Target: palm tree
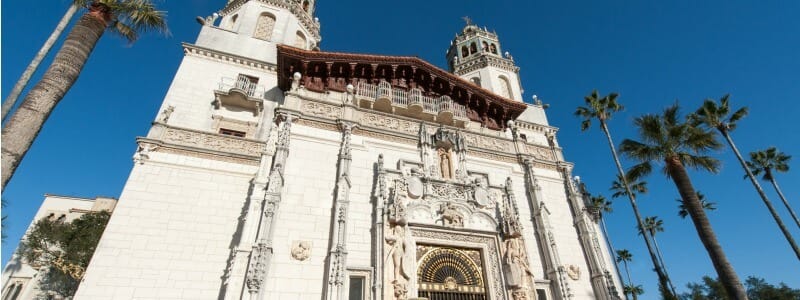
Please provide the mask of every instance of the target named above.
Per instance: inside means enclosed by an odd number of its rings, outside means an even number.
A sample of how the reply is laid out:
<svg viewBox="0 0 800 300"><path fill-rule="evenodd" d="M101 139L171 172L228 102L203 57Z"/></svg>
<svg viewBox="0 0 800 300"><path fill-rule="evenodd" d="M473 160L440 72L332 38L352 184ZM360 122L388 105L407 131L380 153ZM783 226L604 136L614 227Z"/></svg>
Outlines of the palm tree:
<svg viewBox="0 0 800 300"><path fill-rule="evenodd" d="M88 12L79 18L66 38L62 47L56 55L52 63L41 79L28 93L21 104L2 131L2 188L4 188L41 129L44 123L58 103L64 96L77 79L92 50L107 29L133 42L138 38L139 33L152 31L167 32L166 25L165 12L157 10L151 0L97 0L88 5Z"/></svg>
<svg viewBox="0 0 800 300"><path fill-rule="evenodd" d="M629 285L624 287L624 293L633 295L634 299L638 298L635 296L639 295L643 295L644 291L641 285Z"/></svg>
<svg viewBox="0 0 800 300"><path fill-rule="evenodd" d="M581 130L584 131L591 127L591 123L593 119L597 119L606 138L620 178L630 202L632 208L639 228L643 227L642 217L637 205L635 195L632 193L631 188L626 179L625 174L616 151L607 123L614 113L622 110L623 106L616 101L618 93L611 93L601 98L597 90L595 90L589 95L584 97L586 107L580 106L575 111L575 116L583 118L581 125ZM669 280L659 263L653 248L648 237L643 237L656 273L658 274L659 283L665 286Z"/></svg>
<svg viewBox="0 0 800 300"><path fill-rule="evenodd" d="M628 287L634 286L631 276L629 268L628 263L632 261L632 255L627 249L621 249L616 251L617 256L615 261L618 263L622 262L624 264L626 272L628 279L628 284L624 286L624 293L627 295L629 292ZM633 293L632 296L634 300L636 300L638 294Z"/></svg>
<svg viewBox="0 0 800 300"><path fill-rule="evenodd" d="M706 99L703 104L691 117L691 123L695 126L701 125L712 129L716 129L725 139L733 151L747 175L774 219L795 253L800 261L800 250L769 199L767 197L757 180L748 167L734 143L729 133L735 129L738 121L747 115L748 111L747 107L740 108L731 114L731 109L729 105L729 95L724 95L720 100L719 106L713 99Z"/></svg>
<svg viewBox="0 0 800 300"><path fill-rule="evenodd" d="M612 202L607 200L603 195L596 196L590 196L591 208L594 210L601 222L601 229L605 238L608 248L613 254L615 251L610 239L605 222L604 213L609 213L613 212ZM618 264L615 259L615 268L618 278L621 278L621 273Z"/></svg>
<svg viewBox="0 0 800 300"><path fill-rule="evenodd" d="M663 255L657 242L656 235L657 232L664 232L663 221L656 216L645 217L644 224L644 230L640 229L638 234L644 234L645 229L652 240L655 247L660 262L666 274L667 270L666 265L663 259ZM674 285L670 281L669 283L671 291L675 295L677 295Z"/></svg>
<svg viewBox="0 0 800 300"><path fill-rule="evenodd" d="M647 182L645 181L641 181L626 175L626 181L632 192L635 196L642 194L648 193ZM610 190L613 191L612 198L616 198L624 196L627 196L627 192L622 180L621 176L617 174L616 176L616 180L613 181Z"/></svg>
<svg viewBox="0 0 800 300"><path fill-rule="evenodd" d="M699 191L696 192L696 193L699 200L703 209L706 210L716 210L716 204L715 202L711 202L706 200L704 195ZM685 204L684 203L682 199L675 199L680 203L679 206L679 210L678 214L681 218L685 218L689 214Z"/></svg>
<svg viewBox="0 0 800 300"><path fill-rule="evenodd" d="M2 120L4 120L11 109L13 107L32 76L38 68L41 62L49 52L78 9L78 3L72 3L42 47L37 53L34 58L25 70L5 100L2 105Z"/></svg>
<svg viewBox="0 0 800 300"><path fill-rule="evenodd" d="M794 211L789 204L779 187L774 177L773 170L777 172L788 172L789 168L788 162L792 157L779 151L774 147L771 147L766 150L754 152L750 153L751 160L746 163L754 176L760 175L763 171L762 179L771 182L773 186L799 228L800 226L800 221Z"/></svg>
<svg viewBox="0 0 800 300"><path fill-rule="evenodd" d="M631 174L636 178L649 174L652 170L652 162L664 162L664 172L675 184L692 219L699 237L703 244L720 278L729 294L736 300L747 299L746 292L733 267L729 262L721 246L701 205L686 169L686 167L705 170L716 173L719 168L720 162L712 157L702 155L711 150L720 149L722 145L709 130L679 120L679 109L677 104L666 108L662 115L655 115L649 114L636 118L634 123L638 129L642 142L629 139L624 140L621 144L621 151L626 157L640 162L631 169Z"/></svg>

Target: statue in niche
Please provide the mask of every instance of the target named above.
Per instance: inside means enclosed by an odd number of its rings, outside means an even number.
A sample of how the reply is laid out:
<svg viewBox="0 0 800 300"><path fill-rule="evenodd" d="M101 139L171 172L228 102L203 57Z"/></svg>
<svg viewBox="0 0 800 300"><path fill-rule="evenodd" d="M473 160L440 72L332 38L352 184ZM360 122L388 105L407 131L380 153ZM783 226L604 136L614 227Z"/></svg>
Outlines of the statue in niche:
<svg viewBox="0 0 800 300"><path fill-rule="evenodd" d="M447 149L441 148L437 148L437 155L439 159L439 168L441 172L441 177L444 179L453 179L452 161L451 152Z"/></svg>
<svg viewBox="0 0 800 300"><path fill-rule="evenodd" d="M463 216L457 211L455 207L452 203L449 202L441 207L441 210L443 225L450 227L463 227Z"/></svg>
<svg viewBox="0 0 800 300"><path fill-rule="evenodd" d="M477 178L474 180L474 184L473 201L481 208L483 208L491 206L491 201L488 190L486 180L483 178Z"/></svg>
<svg viewBox="0 0 800 300"><path fill-rule="evenodd" d="M504 242L505 250L504 264L507 282L510 287L519 288L517 287L523 287L525 276L534 276L530 269L524 251L522 242L520 238L513 238L507 240Z"/></svg>
<svg viewBox="0 0 800 300"><path fill-rule="evenodd" d="M168 121L171 115L174 111L175 107L171 105L170 105L162 111L160 121L161 122L165 124L167 124Z"/></svg>

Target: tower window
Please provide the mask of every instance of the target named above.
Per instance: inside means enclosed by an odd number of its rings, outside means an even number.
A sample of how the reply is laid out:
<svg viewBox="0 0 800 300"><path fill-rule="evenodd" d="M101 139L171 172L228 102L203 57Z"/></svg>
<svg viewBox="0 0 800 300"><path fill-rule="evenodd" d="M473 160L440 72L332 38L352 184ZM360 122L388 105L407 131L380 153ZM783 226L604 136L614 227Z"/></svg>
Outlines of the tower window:
<svg viewBox="0 0 800 300"><path fill-rule="evenodd" d="M267 13L262 13L258 18L253 36L256 38L266 40L270 40L271 38L275 23L276 23L275 17Z"/></svg>
<svg viewBox="0 0 800 300"><path fill-rule="evenodd" d="M481 82L480 78L476 77L474 77L469 80L471 81L475 84L479 86L481 86Z"/></svg>
<svg viewBox="0 0 800 300"><path fill-rule="evenodd" d="M232 16L230 20L228 28L229 30L233 30L235 26L238 19L238 14L237 14L233 16Z"/></svg>
<svg viewBox="0 0 800 300"><path fill-rule="evenodd" d="M306 47L306 39L303 33L299 31L296 32L296 37L294 46L298 48L305 49Z"/></svg>
<svg viewBox="0 0 800 300"><path fill-rule="evenodd" d="M481 51L484 52L490 51L489 50L489 46L487 42L483 41L482 43L482 47Z"/></svg>
<svg viewBox="0 0 800 300"><path fill-rule="evenodd" d="M511 98L512 96L512 90L509 81L506 77L502 75L498 77L499 85L497 92L499 95L507 98Z"/></svg>
<svg viewBox="0 0 800 300"><path fill-rule="evenodd" d="M309 1L304 1L303 4L303 10L306 12L310 11L309 10Z"/></svg>
<svg viewBox="0 0 800 300"><path fill-rule="evenodd" d="M462 57L467 57L469 55L469 51L467 46L465 45L461 47L461 53Z"/></svg>
<svg viewBox="0 0 800 300"><path fill-rule="evenodd" d="M478 53L477 52L477 46L475 42L472 42L470 46L470 54Z"/></svg>
<svg viewBox="0 0 800 300"><path fill-rule="evenodd" d="M490 46L490 52L493 54L497 54L497 49L494 43L493 42Z"/></svg>

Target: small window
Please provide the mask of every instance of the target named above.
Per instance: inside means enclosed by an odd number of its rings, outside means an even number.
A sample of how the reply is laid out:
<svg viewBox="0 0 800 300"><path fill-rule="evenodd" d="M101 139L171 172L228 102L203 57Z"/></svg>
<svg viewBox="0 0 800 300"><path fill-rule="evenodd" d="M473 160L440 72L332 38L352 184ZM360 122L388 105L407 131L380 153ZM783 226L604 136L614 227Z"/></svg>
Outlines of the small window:
<svg viewBox="0 0 800 300"><path fill-rule="evenodd" d="M543 289L536 289L537 296L537 300L547 300L547 298L546 291Z"/></svg>
<svg viewBox="0 0 800 300"><path fill-rule="evenodd" d="M365 294L365 278L360 276L352 276L350 278L349 295L348 300L362 300L366 299Z"/></svg>
<svg viewBox="0 0 800 300"><path fill-rule="evenodd" d="M310 11L309 10L309 1L304 1L303 4L303 10L306 12Z"/></svg>
<svg viewBox="0 0 800 300"><path fill-rule="evenodd" d="M469 51L466 45L465 45L461 47L461 51L462 57L467 57L469 55Z"/></svg>
<svg viewBox="0 0 800 300"><path fill-rule="evenodd" d="M477 46L475 42L472 42L470 46L470 54L478 53L477 52Z"/></svg>
<svg viewBox="0 0 800 300"><path fill-rule="evenodd" d="M493 42L490 46L490 50L492 54L497 54L497 49L495 44Z"/></svg>
<svg viewBox="0 0 800 300"><path fill-rule="evenodd" d="M233 30L235 26L238 19L238 14L233 16L232 16L230 21L229 24L229 30Z"/></svg>
<svg viewBox="0 0 800 300"><path fill-rule="evenodd" d="M223 135L227 135L239 137L245 137L246 133L245 132L228 129L224 128L220 128L219 131L219 133Z"/></svg>
<svg viewBox="0 0 800 300"><path fill-rule="evenodd" d="M483 52L487 52L489 50L489 46L487 42L485 41L482 42L482 47L481 51Z"/></svg>

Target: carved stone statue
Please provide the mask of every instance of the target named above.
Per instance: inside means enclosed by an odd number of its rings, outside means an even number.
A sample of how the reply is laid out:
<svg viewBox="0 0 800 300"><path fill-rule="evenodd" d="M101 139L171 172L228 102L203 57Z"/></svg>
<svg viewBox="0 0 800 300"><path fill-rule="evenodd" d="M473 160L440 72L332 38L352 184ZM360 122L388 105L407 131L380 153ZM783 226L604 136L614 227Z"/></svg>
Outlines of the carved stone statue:
<svg viewBox="0 0 800 300"><path fill-rule="evenodd" d="M442 148L438 148L437 153L439 160L439 168L441 172L441 177L445 179L453 179L452 160L450 152L446 149Z"/></svg>
<svg viewBox="0 0 800 300"><path fill-rule="evenodd" d="M414 270L413 265L415 258L413 252L413 244L410 238L410 233L407 232L407 227L400 225L393 225L384 238L389 245L388 256L386 260L392 259L392 272L393 276L391 282L393 286L395 299L406 299L408 281L411 277L410 276Z"/></svg>
<svg viewBox="0 0 800 300"><path fill-rule="evenodd" d="M528 264L523 247L523 245L520 238L513 238L505 241L504 243L505 249L504 264L507 282L510 287L523 287L526 276L533 276Z"/></svg>
<svg viewBox="0 0 800 300"><path fill-rule="evenodd" d="M175 107L171 105L170 105L162 111L161 116L159 121L166 124L168 121L171 115L174 111Z"/></svg>
<svg viewBox="0 0 800 300"><path fill-rule="evenodd" d="M311 250L311 243L307 241L295 241L293 246L291 250L291 254L294 259L301 261L303 261L309 258Z"/></svg>
<svg viewBox="0 0 800 300"><path fill-rule="evenodd" d="M458 212L453 204L448 202L448 203L442 206L441 210L443 225L451 227L464 227L463 220L463 216Z"/></svg>
<svg viewBox="0 0 800 300"><path fill-rule="evenodd" d="M528 298L528 293L527 289L523 288L517 288L519 289L515 289L512 293L512 296L514 300L527 300Z"/></svg>

